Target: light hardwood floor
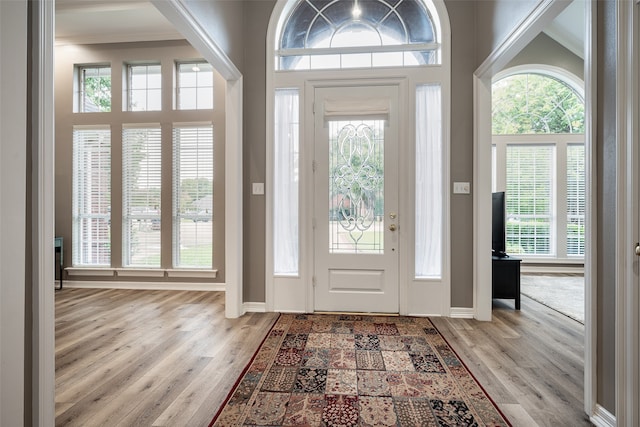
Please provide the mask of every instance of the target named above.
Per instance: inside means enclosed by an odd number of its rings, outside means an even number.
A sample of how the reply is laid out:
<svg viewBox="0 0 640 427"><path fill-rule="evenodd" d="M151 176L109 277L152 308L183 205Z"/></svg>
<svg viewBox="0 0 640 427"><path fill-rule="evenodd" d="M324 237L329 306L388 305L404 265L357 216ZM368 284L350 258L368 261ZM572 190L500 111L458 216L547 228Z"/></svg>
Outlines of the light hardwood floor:
<svg viewBox="0 0 640 427"><path fill-rule="evenodd" d="M584 328L582 324L523 295L520 312L515 310L513 300L494 300L493 319L490 323L466 319L434 318L433 322L503 412L515 427L527 426L574 427L591 425L583 409Z"/></svg>
<svg viewBox="0 0 640 427"><path fill-rule="evenodd" d="M56 293L56 426L207 426L277 316L271 313L253 313L234 320L224 319L224 294L218 292L101 290L67 288ZM521 312L514 311L512 302L495 302L493 323L461 319L435 318L434 323L515 426L577 426L590 425L582 410L583 356L584 326L527 298L523 296Z"/></svg>
<svg viewBox="0 0 640 427"><path fill-rule="evenodd" d="M231 388L277 317L277 314L248 314L239 319L232 320L224 318L224 294L219 292L97 290L68 288L56 293L56 426L207 426Z"/></svg>

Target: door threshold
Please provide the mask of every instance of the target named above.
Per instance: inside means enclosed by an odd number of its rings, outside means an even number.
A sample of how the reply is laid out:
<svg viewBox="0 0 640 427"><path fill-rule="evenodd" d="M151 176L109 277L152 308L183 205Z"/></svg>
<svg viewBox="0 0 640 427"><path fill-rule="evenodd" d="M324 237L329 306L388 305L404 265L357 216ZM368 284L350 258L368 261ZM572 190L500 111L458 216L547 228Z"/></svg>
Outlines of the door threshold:
<svg viewBox="0 0 640 427"><path fill-rule="evenodd" d="M311 314L337 315L341 315L364 316L377 316L396 317L400 317L399 313L389 313L367 312L355 312L323 311L315 311Z"/></svg>

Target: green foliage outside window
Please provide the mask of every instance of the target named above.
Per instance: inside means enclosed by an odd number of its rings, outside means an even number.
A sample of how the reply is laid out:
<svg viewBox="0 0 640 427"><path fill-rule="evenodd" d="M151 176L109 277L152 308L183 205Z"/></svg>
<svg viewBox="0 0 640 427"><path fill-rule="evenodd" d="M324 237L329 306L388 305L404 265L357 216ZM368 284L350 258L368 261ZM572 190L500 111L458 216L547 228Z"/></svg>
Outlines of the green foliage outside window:
<svg viewBox="0 0 640 427"><path fill-rule="evenodd" d="M537 74L517 74L500 80L493 85L492 95L493 105L493 135L559 133L584 133L584 102L571 87L553 78Z"/></svg>
<svg viewBox="0 0 640 427"><path fill-rule="evenodd" d="M81 69L81 112L111 112L111 72L110 67L87 67Z"/></svg>

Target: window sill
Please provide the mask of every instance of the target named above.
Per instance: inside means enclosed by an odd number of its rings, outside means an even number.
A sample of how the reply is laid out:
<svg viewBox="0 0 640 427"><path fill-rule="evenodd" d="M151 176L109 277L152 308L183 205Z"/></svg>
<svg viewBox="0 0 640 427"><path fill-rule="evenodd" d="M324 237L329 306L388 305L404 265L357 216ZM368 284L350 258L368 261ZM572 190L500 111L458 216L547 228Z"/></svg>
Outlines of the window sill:
<svg viewBox="0 0 640 427"><path fill-rule="evenodd" d="M95 276L106 277L115 275L115 270L111 268L82 267L66 267L65 270L69 276Z"/></svg>
<svg viewBox="0 0 640 427"><path fill-rule="evenodd" d="M167 277L176 278L217 278L217 270L188 269L168 269L166 271Z"/></svg>
<svg viewBox="0 0 640 427"><path fill-rule="evenodd" d="M213 279L217 278L218 270L196 269L172 269L128 268L117 268L75 267L68 267L64 269L70 277L89 277L93 276L104 277L127 277L150 278L174 278Z"/></svg>
<svg viewBox="0 0 640 427"><path fill-rule="evenodd" d="M152 269L130 268L119 268L115 270L118 276L121 277L165 277L165 270L161 269Z"/></svg>

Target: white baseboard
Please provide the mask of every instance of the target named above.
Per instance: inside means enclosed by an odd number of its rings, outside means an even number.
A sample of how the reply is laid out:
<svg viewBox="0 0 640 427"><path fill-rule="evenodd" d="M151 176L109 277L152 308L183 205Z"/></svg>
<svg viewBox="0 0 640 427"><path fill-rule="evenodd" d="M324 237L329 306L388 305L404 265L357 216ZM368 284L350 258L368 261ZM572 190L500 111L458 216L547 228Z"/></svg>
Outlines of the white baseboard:
<svg viewBox="0 0 640 427"><path fill-rule="evenodd" d="M529 264L521 263L521 273L526 274L569 274L584 275L584 267L582 264L578 265L572 265L562 264L558 265L548 264Z"/></svg>
<svg viewBox="0 0 640 427"><path fill-rule="evenodd" d="M262 302L246 302L243 304L244 312L248 312L265 313L266 311L266 303Z"/></svg>
<svg viewBox="0 0 640 427"><path fill-rule="evenodd" d="M451 318L458 318L473 319L475 316L475 311L473 308L457 307L452 307L450 308L450 312L449 314Z"/></svg>
<svg viewBox="0 0 640 427"><path fill-rule="evenodd" d="M129 282L121 281L88 281L66 280L62 282L64 288L83 288L106 289L121 289L144 290L178 290L182 291L186 290L193 291L225 291L225 283L200 283L178 282L137 282L133 281Z"/></svg>
<svg viewBox="0 0 640 427"><path fill-rule="evenodd" d="M600 405L596 405L594 414L590 417L590 421L597 427L616 427L616 417L613 415Z"/></svg>

